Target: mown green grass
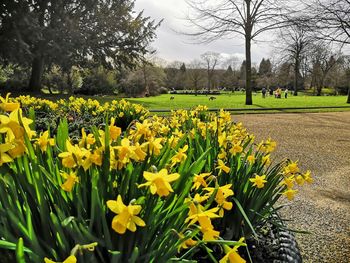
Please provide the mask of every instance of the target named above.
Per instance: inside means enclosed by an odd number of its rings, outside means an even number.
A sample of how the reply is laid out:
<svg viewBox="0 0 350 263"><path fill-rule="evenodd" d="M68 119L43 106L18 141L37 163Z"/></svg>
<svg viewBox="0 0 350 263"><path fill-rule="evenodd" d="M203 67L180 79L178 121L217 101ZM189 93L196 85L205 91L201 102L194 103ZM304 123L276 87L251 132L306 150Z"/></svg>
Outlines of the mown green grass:
<svg viewBox="0 0 350 263"><path fill-rule="evenodd" d="M216 100L209 100L210 96L202 95L195 96L195 95L166 94L154 97L136 98L124 98L133 103L138 103L151 110L163 110L186 109L192 108L198 105L206 105L210 109L226 109L230 108L237 109L245 109L244 112L249 114L248 109L281 108L290 108L301 107L305 108L312 107L332 107L345 106L350 107L350 104L346 104L347 96L315 96L305 95L301 93L297 96L293 96L289 95L287 99L283 98L279 99L274 98L273 96L264 98L259 93L253 96L253 105L245 106L245 94L235 92L234 94L228 93L215 96ZM121 97L108 95L100 96L76 96L79 97L95 99L103 103L109 101L122 99ZM350 111L350 108L345 108L339 109L335 108L333 109L321 109L313 110L309 109L303 110L295 110L299 112L314 112L337 111ZM68 99L70 95L50 95L47 94L39 96L55 101L61 98ZM296 112L293 110L283 110L283 112ZM254 112L274 112L272 111L251 111ZM174 96L173 100L169 99Z"/></svg>
<svg viewBox="0 0 350 263"><path fill-rule="evenodd" d="M209 100L210 96L200 95L197 96L193 95L176 95L166 94L161 96L142 98L127 98L130 102L142 104L144 106L149 109L174 109L191 108L198 105L205 105L211 108L240 108L244 109L265 108L278 108L301 107L313 107L336 106L350 106L350 105L346 103L346 96L320 96L322 97L301 95L299 96L289 96L286 100L285 98L277 99L273 97L262 98L260 94L253 96L253 105L249 106L245 105L245 94L235 94L231 95L229 94L217 95L215 100ZM171 96L175 96L173 100L170 99Z"/></svg>

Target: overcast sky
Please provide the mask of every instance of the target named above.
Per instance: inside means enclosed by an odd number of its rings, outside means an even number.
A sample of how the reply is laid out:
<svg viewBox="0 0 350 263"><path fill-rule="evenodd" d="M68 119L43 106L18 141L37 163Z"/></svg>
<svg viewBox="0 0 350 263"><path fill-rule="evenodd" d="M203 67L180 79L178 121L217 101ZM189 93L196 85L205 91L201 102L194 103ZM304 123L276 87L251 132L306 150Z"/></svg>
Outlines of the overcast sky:
<svg viewBox="0 0 350 263"><path fill-rule="evenodd" d="M189 38L189 37L176 33L175 31L185 31L188 26L189 26L184 19L189 10L185 0L136 0L136 10L139 11L144 10L144 14L151 17L157 21L165 19L157 31L157 39L151 44L157 51L157 56L158 56L170 62L173 61L181 61L188 62L194 59L198 59L200 55L208 51L214 51L223 54L224 56L235 55L241 60L245 58L244 43L242 38L238 36L231 39L218 40L209 44L193 44ZM265 42L252 45L252 62L259 63L263 57L267 58L272 56L272 50L271 46L272 42ZM269 40L273 40L272 36L266 35L264 39Z"/></svg>

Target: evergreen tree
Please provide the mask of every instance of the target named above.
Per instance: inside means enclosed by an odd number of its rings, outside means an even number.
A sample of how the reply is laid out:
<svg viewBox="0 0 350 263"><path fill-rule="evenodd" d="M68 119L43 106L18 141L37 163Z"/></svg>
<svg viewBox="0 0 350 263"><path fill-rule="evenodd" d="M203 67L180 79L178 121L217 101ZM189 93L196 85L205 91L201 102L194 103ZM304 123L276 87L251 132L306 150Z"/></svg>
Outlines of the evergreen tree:
<svg viewBox="0 0 350 263"><path fill-rule="evenodd" d="M135 0L76 0L72 1L58 0L43 0L22 1L4 0L0 6L0 57L10 62L31 67L31 76L29 84L29 91L40 91L41 85L41 78L46 65L53 63L60 65L64 71L70 72L71 65L83 65L88 61L108 67L115 67L120 66L133 67L147 52L147 45L155 38L155 30L158 25L148 17L144 17L142 13L136 14L133 9Z"/></svg>

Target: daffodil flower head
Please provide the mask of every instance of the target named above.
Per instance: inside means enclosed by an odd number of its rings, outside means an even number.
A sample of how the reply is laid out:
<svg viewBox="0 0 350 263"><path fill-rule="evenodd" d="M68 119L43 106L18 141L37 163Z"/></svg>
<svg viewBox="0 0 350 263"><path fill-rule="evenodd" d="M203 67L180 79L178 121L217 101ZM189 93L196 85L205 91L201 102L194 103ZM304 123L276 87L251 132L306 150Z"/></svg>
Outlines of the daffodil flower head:
<svg viewBox="0 0 350 263"><path fill-rule="evenodd" d="M221 186L217 188L212 187L208 187L203 190L209 191L208 192L207 196L210 196L217 190L215 197L215 200L219 207L219 215L220 217L224 216L224 210L231 210L233 206L232 202L227 201L226 199L229 197L234 195L234 193L232 189L232 184L226 184L228 185Z"/></svg>
<svg viewBox="0 0 350 263"><path fill-rule="evenodd" d="M189 226L195 224L199 219L203 220L204 217L208 217L209 219L214 218L219 218L220 216L215 213L219 211L219 208L217 207L212 208L208 210L205 210L200 204L196 204L193 202L191 202L189 207L189 211L188 216L185 221L186 224L187 222Z"/></svg>
<svg viewBox="0 0 350 263"><path fill-rule="evenodd" d="M295 174L299 172L300 170L298 166L298 161L294 162L290 162L284 169L284 173L287 175L288 174Z"/></svg>
<svg viewBox="0 0 350 263"><path fill-rule="evenodd" d="M253 183L253 186L255 186L260 189L261 187L262 189L267 181L266 178L266 175L258 176L260 175L255 175L255 178L250 178L249 181Z"/></svg>
<svg viewBox="0 0 350 263"><path fill-rule="evenodd" d="M176 181L180 176L178 173L168 174L168 171L165 169L163 169L158 172L154 173L144 171L143 176L147 181L147 182L138 186L139 188L143 187L148 186L150 187L150 191L153 195L157 193L160 197L164 196L168 196L173 190L170 184L170 182Z"/></svg>
<svg viewBox="0 0 350 263"><path fill-rule="evenodd" d="M234 156L237 154L242 152L243 151L243 147L239 144L241 143L235 143L230 150L230 153Z"/></svg>
<svg viewBox="0 0 350 263"><path fill-rule="evenodd" d="M47 151L47 147L48 145L52 146L56 143L55 142L53 138L49 138L49 133L50 132L46 131L45 132L41 134L39 138L36 140L36 144L38 145L42 152L46 152Z"/></svg>
<svg viewBox="0 0 350 263"><path fill-rule="evenodd" d="M78 178L76 172L73 172L73 171L68 174L64 172L62 173L62 177L67 180L61 185L61 187L62 189L67 192L71 192L75 184L79 182L79 176Z"/></svg>
<svg viewBox="0 0 350 263"><path fill-rule="evenodd" d="M196 241L191 238L186 238L184 234L180 233L178 233L176 232L180 240L182 240L181 244L178 247L178 252L180 252L182 248L183 249L187 249L196 245L197 243L197 241Z"/></svg>
<svg viewBox="0 0 350 263"><path fill-rule="evenodd" d="M198 175L196 174L195 173L193 180L193 184L192 189L198 190L200 186L204 187L208 187L208 185L205 178L206 178L212 174L210 173L202 173Z"/></svg>
<svg viewBox="0 0 350 263"><path fill-rule="evenodd" d="M198 221L200 225L200 229L203 235L203 240L206 241L212 241L218 239L220 235L220 232L215 230L211 222L210 218L204 215L205 216L199 216Z"/></svg>
<svg viewBox="0 0 350 263"><path fill-rule="evenodd" d="M20 108L20 103L14 102L10 102L9 99L11 93L7 93L6 97L4 98L0 96L0 102L1 100L0 107L3 111L10 112L17 110Z"/></svg>
<svg viewBox="0 0 350 263"><path fill-rule="evenodd" d="M240 246L245 246L245 244L239 244L241 245L236 245L232 248L226 245L224 245L224 249L226 253L226 255L218 262L221 263L245 263L246 261L239 255L237 251ZM242 243L244 240L244 238L241 238L238 242Z"/></svg>
<svg viewBox="0 0 350 263"><path fill-rule="evenodd" d="M298 191L299 190L288 189L286 190L282 193L282 194L286 196L290 202L291 201L294 199L295 195Z"/></svg>
<svg viewBox="0 0 350 263"><path fill-rule="evenodd" d="M313 179L311 175L311 171L310 170L306 170L308 171L303 175L306 182L308 183L312 183L313 181Z"/></svg>
<svg viewBox="0 0 350 263"><path fill-rule="evenodd" d="M188 145L183 146L185 147L179 149L175 155L171 158L172 164L172 165L176 165L174 164L179 163L185 160L186 160L187 156L186 154L185 154L188 149Z"/></svg>
<svg viewBox="0 0 350 263"><path fill-rule="evenodd" d="M10 143L6 143L4 144L0 144L0 165L1 167L4 163L8 163L13 161L13 160L7 152L15 147L14 146L14 145Z"/></svg>
<svg viewBox="0 0 350 263"><path fill-rule="evenodd" d="M247 161L251 164L250 165L254 164L254 163L256 159L254 155L250 155L247 157Z"/></svg>
<svg viewBox="0 0 350 263"><path fill-rule="evenodd" d="M121 128L120 128L116 126L115 125L115 118L112 117L111 120L111 124L110 122L109 128L110 136L111 140L116 140L121 134Z"/></svg>
<svg viewBox="0 0 350 263"><path fill-rule="evenodd" d="M118 215L113 217L112 224L112 228L119 234L124 234L128 228L132 232L136 232L136 226L144 227L146 224L141 218L137 216L140 212L142 208L140 205L133 205L131 204L127 206L124 204L120 195L118 195L117 200L111 200L107 201L107 207L113 212Z"/></svg>
<svg viewBox="0 0 350 263"><path fill-rule="evenodd" d="M230 172L230 167L226 166L224 162L220 159L218 159L218 166L215 168L218 169L221 171L225 171L223 172L228 173Z"/></svg>

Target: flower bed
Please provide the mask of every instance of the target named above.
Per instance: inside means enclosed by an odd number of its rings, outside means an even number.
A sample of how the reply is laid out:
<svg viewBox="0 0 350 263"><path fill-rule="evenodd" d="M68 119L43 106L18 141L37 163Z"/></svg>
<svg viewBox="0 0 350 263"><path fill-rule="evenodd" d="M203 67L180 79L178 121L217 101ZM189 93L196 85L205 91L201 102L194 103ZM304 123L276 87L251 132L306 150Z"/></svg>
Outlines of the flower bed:
<svg viewBox="0 0 350 263"><path fill-rule="evenodd" d="M254 143L254 136L248 133L242 125L233 123L229 113L222 111L216 114L210 114L205 107L198 107L191 111L177 111L167 118L154 116L139 122L135 122L124 130L116 125L118 116L111 114L108 123L82 129L79 137L69 138L69 123L62 119L55 133L34 131L32 120L24 117L19 103L2 98L0 108L4 110L0 118L0 248L16 250L17 261L44 262L129 262L196 260L228 262L244 262L243 257L248 254L245 239L258 236L257 231L275 212L274 205L282 195L292 201L297 191L295 186L313 182L310 172L301 173L296 162L288 160L271 165L271 155L277 144L269 139L258 144Z"/></svg>
<svg viewBox="0 0 350 263"><path fill-rule="evenodd" d="M14 103L20 103L22 109L26 115L30 115L35 121L35 131L44 131L50 128L50 129L53 134L57 132L57 128L60 120L67 119L69 132L72 137L78 136L82 128L88 129L89 130L91 126L103 124L107 116L114 117L116 125L124 130L135 120L143 121L149 114L148 110L140 105L131 103L124 100L119 101L115 100L101 104L96 100L71 97L67 100L61 99L56 102L53 102L49 100L41 99L29 96L20 96L9 100Z"/></svg>

